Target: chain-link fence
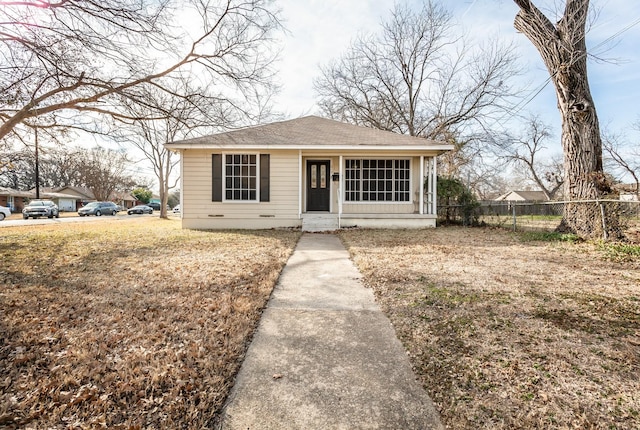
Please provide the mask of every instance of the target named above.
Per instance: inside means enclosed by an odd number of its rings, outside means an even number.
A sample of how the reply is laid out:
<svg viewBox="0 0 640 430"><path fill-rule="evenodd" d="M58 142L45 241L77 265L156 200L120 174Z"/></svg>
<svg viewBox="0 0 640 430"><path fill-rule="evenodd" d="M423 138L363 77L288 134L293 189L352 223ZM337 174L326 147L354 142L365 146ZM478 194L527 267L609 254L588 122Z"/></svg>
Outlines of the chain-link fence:
<svg viewBox="0 0 640 430"><path fill-rule="evenodd" d="M614 218L622 231L632 230L637 231L640 227L640 202L632 201L608 200L594 200L595 201L549 202L518 202L496 201L481 201L478 206L473 207L454 205L438 207L438 220L440 224L457 223L468 225L476 223L507 228L520 231L553 231L560 225L565 208L575 211L580 211L590 218L597 215L605 224L607 219ZM603 231L608 231L612 227L603 224Z"/></svg>

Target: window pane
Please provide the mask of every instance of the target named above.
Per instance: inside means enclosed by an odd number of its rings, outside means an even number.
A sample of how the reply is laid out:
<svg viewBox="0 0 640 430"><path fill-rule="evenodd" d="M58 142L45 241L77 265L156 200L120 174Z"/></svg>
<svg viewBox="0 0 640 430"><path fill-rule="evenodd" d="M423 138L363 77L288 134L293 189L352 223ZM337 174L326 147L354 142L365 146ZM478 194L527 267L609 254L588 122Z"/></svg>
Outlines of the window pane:
<svg viewBox="0 0 640 430"><path fill-rule="evenodd" d="M312 165L311 168L311 188L316 189L317 187L317 170L315 165Z"/></svg>
<svg viewBox="0 0 640 430"><path fill-rule="evenodd" d="M320 166L320 188L325 189L327 188L327 174L326 169L327 165L323 164L321 165Z"/></svg>
<svg viewBox="0 0 640 430"><path fill-rule="evenodd" d="M227 200L254 200L257 195L257 155L253 154L234 154L232 155L225 155L225 173L226 177L225 184L225 196ZM249 191L253 191L251 194Z"/></svg>

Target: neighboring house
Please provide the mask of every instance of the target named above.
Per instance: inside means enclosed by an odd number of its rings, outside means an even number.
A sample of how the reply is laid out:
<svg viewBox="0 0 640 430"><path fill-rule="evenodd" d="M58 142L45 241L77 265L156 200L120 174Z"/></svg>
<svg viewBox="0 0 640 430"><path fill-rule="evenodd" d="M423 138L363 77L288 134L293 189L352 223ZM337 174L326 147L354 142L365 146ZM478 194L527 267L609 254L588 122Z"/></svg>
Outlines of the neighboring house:
<svg viewBox="0 0 640 430"><path fill-rule="evenodd" d="M639 201L639 195L637 191L637 184L617 184L613 186L619 192L619 199L622 201Z"/></svg>
<svg viewBox="0 0 640 430"><path fill-rule="evenodd" d="M638 194L632 193L620 193L620 195L619 199L622 201L627 201L636 202L640 200Z"/></svg>
<svg viewBox="0 0 640 430"><path fill-rule="evenodd" d="M70 211L76 211L87 203L96 200L92 192L88 189L84 187L70 186L65 186L52 189L52 192L60 193L70 195L75 197L75 208Z"/></svg>
<svg viewBox="0 0 640 430"><path fill-rule="evenodd" d="M74 196L77 198L75 212L81 207L92 201L97 201L92 191L84 187L68 186L66 187L61 187L53 189L52 191L69 194ZM109 200L121 206L125 209L131 208L137 204L136 199L129 193L114 193Z"/></svg>
<svg viewBox="0 0 640 430"><path fill-rule="evenodd" d="M138 200L129 193L116 193L113 197L113 202L120 206L124 209L129 209L138 204Z"/></svg>
<svg viewBox="0 0 640 430"><path fill-rule="evenodd" d="M41 192L41 198L51 200L56 203L58 207L60 212L75 212L78 205L78 200L77 196L69 194L53 192Z"/></svg>
<svg viewBox="0 0 640 430"><path fill-rule="evenodd" d="M92 200L88 195L85 189L78 187L56 187L52 188L46 187L41 187L40 192L40 198L45 199L49 199L55 202L61 212L74 212L85 203ZM30 190L35 196L35 189Z"/></svg>
<svg viewBox="0 0 640 430"><path fill-rule="evenodd" d="M9 207L13 213L20 213L28 200L34 197L34 195L27 191L21 191L10 188L0 187L0 206Z"/></svg>
<svg viewBox="0 0 640 430"><path fill-rule="evenodd" d="M347 124L314 116L301 118L166 144L167 148L181 153L181 207L183 227L204 229L301 227L305 230L318 230L357 226L364 227L434 227L436 223L436 156L453 148L450 144Z"/></svg>
<svg viewBox="0 0 640 430"><path fill-rule="evenodd" d="M545 202L549 200L543 191L510 191L496 198L495 201L505 201L534 202Z"/></svg>

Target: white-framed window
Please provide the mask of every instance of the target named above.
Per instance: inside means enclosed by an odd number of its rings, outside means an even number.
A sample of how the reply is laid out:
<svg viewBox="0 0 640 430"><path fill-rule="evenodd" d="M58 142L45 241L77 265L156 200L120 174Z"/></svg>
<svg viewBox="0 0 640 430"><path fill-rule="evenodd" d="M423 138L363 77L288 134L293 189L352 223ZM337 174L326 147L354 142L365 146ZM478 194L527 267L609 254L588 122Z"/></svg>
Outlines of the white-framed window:
<svg viewBox="0 0 640 430"><path fill-rule="evenodd" d="M212 153L211 157L212 175L212 201L236 203L249 202L270 202L270 154L256 153Z"/></svg>
<svg viewBox="0 0 640 430"><path fill-rule="evenodd" d="M224 184L225 182L224 192L225 200L230 201L258 201L258 187L259 169L258 156L255 154L224 154Z"/></svg>
<svg viewBox="0 0 640 430"><path fill-rule="evenodd" d="M345 201L352 202L410 202L410 159L345 159Z"/></svg>

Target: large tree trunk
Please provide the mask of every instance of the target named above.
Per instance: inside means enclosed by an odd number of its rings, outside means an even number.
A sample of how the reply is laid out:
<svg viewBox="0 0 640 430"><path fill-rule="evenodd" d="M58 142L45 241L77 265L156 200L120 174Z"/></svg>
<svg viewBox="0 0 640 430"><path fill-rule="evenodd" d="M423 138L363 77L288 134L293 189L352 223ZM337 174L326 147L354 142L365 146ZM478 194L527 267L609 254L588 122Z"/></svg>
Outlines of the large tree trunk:
<svg viewBox="0 0 640 430"><path fill-rule="evenodd" d="M567 0L563 18L555 25L529 0L513 0L520 8L514 23L515 28L525 34L538 50L549 72L556 91L558 106L562 120L562 143L564 156L565 198L576 203L565 205L561 226L562 230L576 233L583 238L620 236L618 218L603 206L576 202L599 199L611 191L603 173L602 152L602 144L598 119L589 86L587 72L587 53L585 39L585 29L588 12L589 0Z"/></svg>

